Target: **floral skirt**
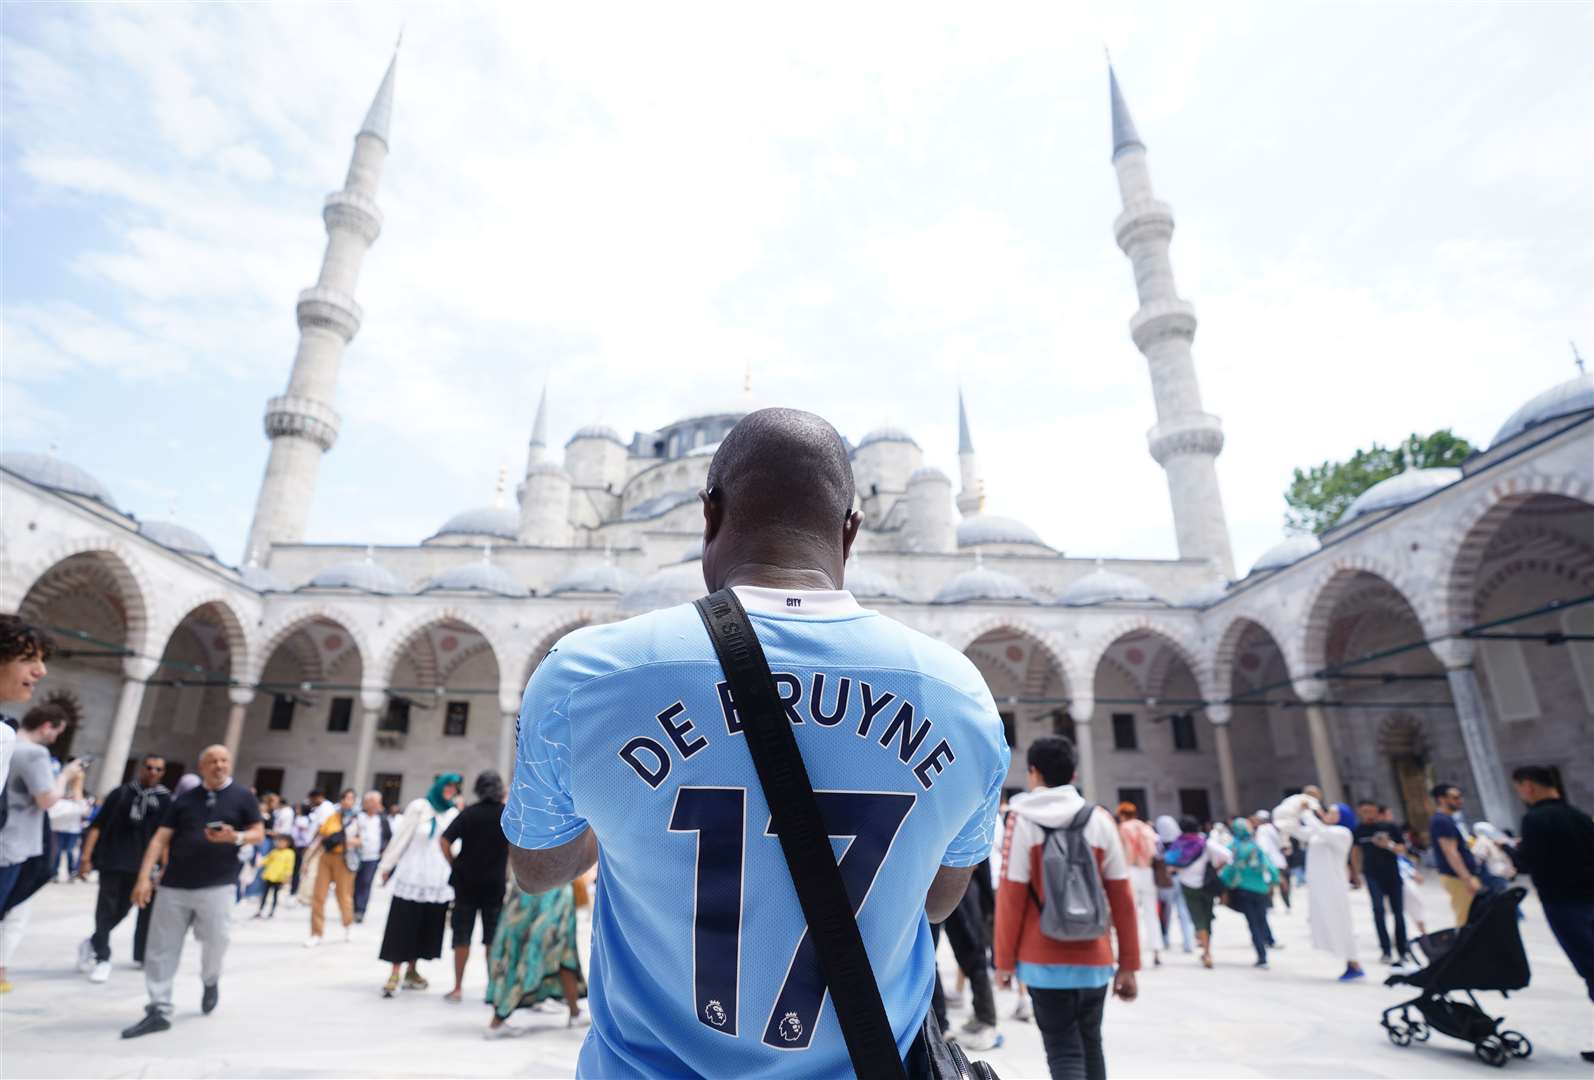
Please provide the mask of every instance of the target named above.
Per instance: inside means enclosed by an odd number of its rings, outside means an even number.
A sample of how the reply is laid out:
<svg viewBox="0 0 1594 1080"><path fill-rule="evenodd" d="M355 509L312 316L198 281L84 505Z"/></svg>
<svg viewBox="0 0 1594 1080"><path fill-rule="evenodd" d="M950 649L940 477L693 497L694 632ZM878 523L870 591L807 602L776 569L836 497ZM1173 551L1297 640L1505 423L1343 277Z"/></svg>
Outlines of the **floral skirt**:
<svg viewBox="0 0 1594 1080"><path fill-rule="evenodd" d="M574 972L580 997L587 995L577 948L577 926L572 887L567 885L534 896L515 887L502 913L490 952L490 978L488 996L498 1017L507 1019L517 1008L530 1007L550 998L564 999L564 992L558 973L563 970Z"/></svg>

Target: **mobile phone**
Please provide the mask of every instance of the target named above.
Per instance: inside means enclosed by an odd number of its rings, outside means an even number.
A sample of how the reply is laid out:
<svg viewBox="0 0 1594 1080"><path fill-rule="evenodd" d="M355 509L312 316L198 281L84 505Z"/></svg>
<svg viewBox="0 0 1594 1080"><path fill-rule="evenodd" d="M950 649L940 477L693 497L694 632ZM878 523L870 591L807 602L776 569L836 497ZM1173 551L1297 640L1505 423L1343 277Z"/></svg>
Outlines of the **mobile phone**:
<svg viewBox="0 0 1594 1080"><path fill-rule="evenodd" d="M210 821L212 822L207 822L205 827L207 831L218 831L227 826L227 823L223 821Z"/></svg>

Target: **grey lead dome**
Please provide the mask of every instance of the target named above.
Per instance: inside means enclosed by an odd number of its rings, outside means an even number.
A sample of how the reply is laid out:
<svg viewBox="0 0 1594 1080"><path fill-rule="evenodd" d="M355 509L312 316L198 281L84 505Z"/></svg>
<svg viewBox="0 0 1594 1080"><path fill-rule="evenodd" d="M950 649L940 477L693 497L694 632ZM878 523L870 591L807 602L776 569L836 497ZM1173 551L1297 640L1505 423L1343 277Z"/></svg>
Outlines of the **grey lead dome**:
<svg viewBox="0 0 1594 1080"><path fill-rule="evenodd" d="M471 535L492 536L511 541L517 540L519 531L519 515L517 511L499 507L479 507L466 510L456 514L445 522L434 535L432 539L453 535Z"/></svg>
<svg viewBox="0 0 1594 1080"><path fill-rule="evenodd" d="M979 514L962 520L957 527L956 534L957 547L964 548L995 544L1026 544L1048 547L1035 531L1024 523L1009 517L985 514Z"/></svg>
<svg viewBox="0 0 1594 1080"><path fill-rule="evenodd" d="M521 598L529 596L529 591L501 567L483 561L451 567L435 575L422 587L421 592L448 591L483 592L497 595Z"/></svg>
<svg viewBox="0 0 1594 1080"><path fill-rule="evenodd" d="M1321 543L1317 536L1312 534L1304 534L1287 538L1266 550L1253 565L1249 573L1254 574L1264 571L1281 569L1305 558L1321 549Z"/></svg>
<svg viewBox="0 0 1594 1080"><path fill-rule="evenodd" d="M1413 503L1424 497L1461 479L1461 470L1456 468L1437 467L1411 470L1391 476L1367 489L1348 506L1335 525L1344 525L1364 515L1397 508Z"/></svg>
<svg viewBox="0 0 1594 1080"><path fill-rule="evenodd" d="M0 454L0 466L42 487L80 496L98 501L110 508L117 509L117 505L108 488L89 472L52 454L23 451L7 451Z"/></svg>
<svg viewBox="0 0 1594 1080"><path fill-rule="evenodd" d="M1069 606L1088 606L1112 602L1160 602L1149 586L1133 576L1104 569L1098 569L1067 585L1059 595L1059 603Z"/></svg>
<svg viewBox="0 0 1594 1080"><path fill-rule="evenodd" d="M326 568L313 577L305 588L344 588L379 594L396 594L405 591L390 571L372 561L359 561L339 564Z"/></svg>
<svg viewBox="0 0 1594 1080"><path fill-rule="evenodd" d="M141 522L138 532L157 543L172 550L183 553L215 558L215 552L211 545L198 533L174 522L156 520Z"/></svg>
<svg viewBox="0 0 1594 1080"><path fill-rule="evenodd" d="M945 584L932 600L932 604L955 604L974 601L1007 601L1034 602L1034 597L1027 585L1013 576L981 566L958 574Z"/></svg>
<svg viewBox="0 0 1594 1080"><path fill-rule="evenodd" d="M1491 448L1547 421L1575 413L1594 409L1594 373L1583 373L1544 391L1523 404L1505 421L1490 443Z"/></svg>

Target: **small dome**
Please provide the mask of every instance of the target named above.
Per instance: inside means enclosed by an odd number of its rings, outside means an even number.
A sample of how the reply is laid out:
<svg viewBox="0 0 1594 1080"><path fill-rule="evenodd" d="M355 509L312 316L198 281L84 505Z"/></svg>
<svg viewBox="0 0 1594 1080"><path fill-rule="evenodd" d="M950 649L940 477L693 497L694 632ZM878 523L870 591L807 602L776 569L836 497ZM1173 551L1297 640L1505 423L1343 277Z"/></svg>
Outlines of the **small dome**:
<svg viewBox="0 0 1594 1080"><path fill-rule="evenodd" d="M875 569L872 564L861 561L855 556L846 563L844 574L844 586L855 598L887 598L900 600L905 598L900 585L891 577Z"/></svg>
<svg viewBox="0 0 1594 1080"><path fill-rule="evenodd" d="M933 466L922 466L911 473L908 479L908 486L912 486L917 483L933 481L950 485L951 481L942 470Z"/></svg>
<svg viewBox="0 0 1594 1080"><path fill-rule="evenodd" d="M470 509L456 514L445 522L430 539L461 535L478 536L490 536L505 540L514 541L518 539L519 527L519 511L507 508L489 506Z"/></svg>
<svg viewBox="0 0 1594 1080"><path fill-rule="evenodd" d="M978 601L1012 601L1033 602L1034 598L1028 586L1013 576L980 566L976 566L955 576L941 588L932 601L933 604L953 604Z"/></svg>
<svg viewBox="0 0 1594 1080"><path fill-rule="evenodd" d="M1391 476L1367 489L1348 506L1335 525L1344 525L1362 516L1381 511L1390 510L1410 504L1461 479L1461 469L1440 467L1410 470Z"/></svg>
<svg viewBox="0 0 1594 1080"><path fill-rule="evenodd" d="M994 515L978 514L964 519L957 526L957 544L959 548L975 547L994 544L1026 544L1049 548L1033 529L1016 519Z"/></svg>
<svg viewBox="0 0 1594 1080"><path fill-rule="evenodd" d="M381 594L394 594L404 592L403 588L391 572L371 560L362 560L337 564L319 571L311 580L305 588L343 588Z"/></svg>
<svg viewBox="0 0 1594 1080"><path fill-rule="evenodd" d="M550 596L567 593L603 593L624 594L632 584L631 578L611 562L605 561L579 567L559 579L549 591Z"/></svg>
<svg viewBox="0 0 1594 1080"><path fill-rule="evenodd" d="M690 602L706 594L701 562L694 560L665 567L650 575L621 596L617 603L617 609L624 614L638 614Z"/></svg>
<svg viewBox="0 0 1594 1080"><path fill-rule="evenodd" d="M270 570L254 565L250 565L237 569L238 576L246 586L258 592L287 592L281 581Z"/></svg>
<svg viewBox="0 0 1594 1080"><path fill-rule="evenodd" d="M1316 535L1308 533L1289 537L1266 550L1251 568L1250 575L1264 571L1281 569L1297 562L1320 550L1322 544Z"/></svg>
<svg viewBox="0 0 1594 1080"><path fill-rule="evenodd" d="M623 446L627 445L613 428L603 424L591 424L578 429L567 442L566 447L579 440L588 439L606 439Z"/></svg>
<svg viewBox="0 0 1594 1080"><path fill-rule="evenodd" d="M443 591L458 591L481 592L520 598L529 596L529 591L502 568L484 560L464 564L446 569L434 576L421 588L420 592Z"/></svg>
<svg viewBox="0 0 1594 1080"><path fill-rule="evenodd" d="M1099 568L1069 584L1059 593L1058 603L1069 606L1088 606L1113 602L1160 602L1149 587L1134 576Z"/></svg>
<svg viewBox="0 0 1594 1080"><path fill-rule="evenodd" d="M215 551L207 541L197 533L176 523L165 521L145 521L140 524L138 531L143 535L161 545L177 552L215 558Z"/></svg>
<svg viewBox="0 0 1594 1080"><path fill-rule="evenodd" d="M913 437L903 429L892 426L883 426L874 429L865 434L855 449L860 450L875 443L890 442L896 442L909 444L915 447L919 445Z"/></svg>
<svg viewBox="0 0 1594 1080"><path fill-rule="evenodd" d="M1594 408L1594 372L1580 374L1537 395L1525 403L1510 416L1496 433L1490 445L1494 447L1546 421Z"/></svg>
<svg viewBox="0 0 1594 1080"><path fill-rule="evenodd" d="M1181 606L1199 608L1206 608L1224 598L1227 593L1229 586L1228 581L1214 580L1201 585L1189 593L1184 599Z"/></svg>
<svg viewBox="0 0 1594 1080"><path fill-rule="evenodd" d="M96 478L85 470L52 454L22 451L7 451L0 454L0 466L42 487L96 500L113 509L117 509L117 505L107 488Z"/></svg>

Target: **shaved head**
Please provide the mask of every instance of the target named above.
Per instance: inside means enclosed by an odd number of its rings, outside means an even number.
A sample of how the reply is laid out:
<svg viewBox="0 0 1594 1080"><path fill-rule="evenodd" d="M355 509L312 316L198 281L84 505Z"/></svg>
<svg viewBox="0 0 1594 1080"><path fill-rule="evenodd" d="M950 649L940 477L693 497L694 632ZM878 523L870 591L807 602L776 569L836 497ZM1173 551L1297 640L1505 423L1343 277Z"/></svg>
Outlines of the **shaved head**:
<svg viewBox="0 0 1594 1080"><path fill-rule="evenodd" d="M703 499L705 511L704 576L711 590L730 584L768 584L776 587L841 588L842 565L861 519L853 511L854 481L846 446L833 425L817 415L788 408L769 408L748 414L725 436L710 465ZM759 582L737 571L757 566Z"/></svg>

